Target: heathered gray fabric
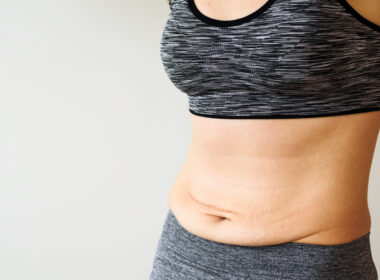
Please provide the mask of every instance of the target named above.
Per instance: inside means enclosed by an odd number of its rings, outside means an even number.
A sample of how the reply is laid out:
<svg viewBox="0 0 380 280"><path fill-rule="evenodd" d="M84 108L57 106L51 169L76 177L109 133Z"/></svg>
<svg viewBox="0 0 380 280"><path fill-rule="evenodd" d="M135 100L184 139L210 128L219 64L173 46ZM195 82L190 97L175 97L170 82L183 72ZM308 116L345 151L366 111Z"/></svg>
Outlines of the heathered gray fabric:
<svg viewBox="0 0 380 280"><path fill-rule="evenodd" d="M151 280L277 280L378 280L377 270L373 261L370 246L370 233L348 243L337 245L323 245L291 242L265 246L240 246L220 243L205 239L192 234L182 227L169 208L158 245L149 278Z"/></svg>
<svg viewBox="0 0 380 280"><path fill-rule="evenodd" d="M163 65L172 83L182 92L188 95L189 110L196 114L213 117L230 118L281 118L326 116L380 110L380 26L371 27L352 15L344 5L345 0L270 0L263 12L246 22L232 26L216 26L199 19L190 7L189 0L170 0L170 12L162 34L160 52Z"/></svg>

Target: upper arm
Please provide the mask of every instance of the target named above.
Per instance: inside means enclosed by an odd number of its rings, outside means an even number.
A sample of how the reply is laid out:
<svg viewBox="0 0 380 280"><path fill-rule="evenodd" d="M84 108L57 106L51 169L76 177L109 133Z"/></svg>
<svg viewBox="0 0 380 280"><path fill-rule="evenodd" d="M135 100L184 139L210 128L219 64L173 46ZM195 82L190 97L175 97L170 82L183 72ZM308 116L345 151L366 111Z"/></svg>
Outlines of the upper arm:
<svg viewBox="0 0 380 280"><path fill-rule="evenodd" d="M171 1L173 0L165 0L169 6L171 11L172 8L171 3L172 5Z"/></svg>

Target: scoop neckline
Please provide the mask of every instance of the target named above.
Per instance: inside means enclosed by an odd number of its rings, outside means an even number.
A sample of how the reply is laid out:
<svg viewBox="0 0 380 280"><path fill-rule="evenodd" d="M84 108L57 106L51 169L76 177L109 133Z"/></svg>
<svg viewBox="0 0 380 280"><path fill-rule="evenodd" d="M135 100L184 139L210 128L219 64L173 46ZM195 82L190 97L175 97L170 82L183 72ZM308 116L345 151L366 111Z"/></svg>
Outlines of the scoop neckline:
<svg viewBox="0 0 380 280"><path fill-rule="evenodd" d="M187 0L188 5L191 11L197 18L205 23L206 23L213 26L224 27L236 26L248 22L257 17L265 11L269 9L269 8L273 3L277 1L278 0L267 0L267 2L262 6L258 9L251 13L243 17L231 20L220 20L209 17L203 14L197 7L194 1L195 0Z"/></svg>

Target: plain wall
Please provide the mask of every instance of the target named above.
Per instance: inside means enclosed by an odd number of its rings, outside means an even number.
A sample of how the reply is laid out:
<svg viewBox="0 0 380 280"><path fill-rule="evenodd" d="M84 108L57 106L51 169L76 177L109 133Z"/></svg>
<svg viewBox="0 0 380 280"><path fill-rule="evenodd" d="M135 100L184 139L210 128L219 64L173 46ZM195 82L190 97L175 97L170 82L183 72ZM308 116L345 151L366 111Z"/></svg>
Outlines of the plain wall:
<svg viewBox="0 0 380 280"><path fill-rule="evenodd" d="M19 280L148 279L156 247L167 211L167 196L185 158L191 135L191 129L186 96L175 88L168 78L161 63L159 52L160 39L170 9L165 1L78 0L54 1L0 0L0 266L0 280ZM374 260L380 272L380 149L378 144L373 162L369 190L369 202L372 220L371 239Z"/></svg>

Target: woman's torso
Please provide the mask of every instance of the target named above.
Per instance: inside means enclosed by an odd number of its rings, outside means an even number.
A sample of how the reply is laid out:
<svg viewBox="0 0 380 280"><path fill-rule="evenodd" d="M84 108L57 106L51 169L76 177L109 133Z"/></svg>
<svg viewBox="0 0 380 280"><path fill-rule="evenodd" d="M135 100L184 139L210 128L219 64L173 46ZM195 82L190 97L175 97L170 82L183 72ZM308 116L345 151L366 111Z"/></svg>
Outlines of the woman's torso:
<svg viewBox="0 0 380 280"><path fill-rule="evenodd" d="M191 142L186 159L172 187L168 201L169 207L183 226L193 234L218 242L241 245L267 245L291 241L304 243L327 244L337 244L349 242L369 232L371 223L367 200L368 181L374 152L380 126L380 111L355 114L310 118L276 119L222 119L208 118L190 114L193 131ZM354 1L349 1L365 16L374 20L373 14L366 5L360 5ZM234 17L230 12L229 19L241 17L244 13L236 11ZM219 18L216 10L212 17ZM220 16L221 20L227 16Z"/></svg>

